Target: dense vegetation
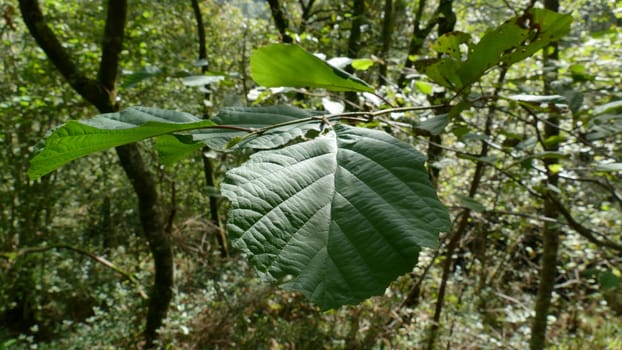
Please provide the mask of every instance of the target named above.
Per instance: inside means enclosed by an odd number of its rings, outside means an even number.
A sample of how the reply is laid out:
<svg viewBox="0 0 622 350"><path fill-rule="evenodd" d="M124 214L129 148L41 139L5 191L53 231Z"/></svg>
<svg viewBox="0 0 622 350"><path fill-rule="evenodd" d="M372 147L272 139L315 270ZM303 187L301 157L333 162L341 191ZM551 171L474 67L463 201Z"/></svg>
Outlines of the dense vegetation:
<svg viewBox="0 0 622 350"><path fill-rule="evenodd" d="M614 1L364 1L148 1L69 2L21 0L0 2L1 71L0 148L0 349L215 348L315 348L614 349L622 348L622 172L621 7ZM322 252L323 234L335 268L324 271L302 257L309 252ZM274 193L298 198L300 203L274 211ZM335 235L335 224L349 237L358 237L357 249L349 250ZM321 293L309 288L310 276L323 273ZM253 209L272 219L269 224L251 221ZM334 159L294 168L319 154ZM325 216L314 216L326 202L337 208ZM289 291L258 280L288 281ZM335 188L315 184L330 174ZM364 160L391 170L389 178ZM246 185L259 179L263 194ZM313 52L340 69L334 69L307 52ZM339 169L357 175L356 186ZM284 177L274 164L291 166ZM304 180L306 192L290 190ZM297 223L296 214L310 215L303 224ZM342 194L353 207L334 199Z"/></svg>

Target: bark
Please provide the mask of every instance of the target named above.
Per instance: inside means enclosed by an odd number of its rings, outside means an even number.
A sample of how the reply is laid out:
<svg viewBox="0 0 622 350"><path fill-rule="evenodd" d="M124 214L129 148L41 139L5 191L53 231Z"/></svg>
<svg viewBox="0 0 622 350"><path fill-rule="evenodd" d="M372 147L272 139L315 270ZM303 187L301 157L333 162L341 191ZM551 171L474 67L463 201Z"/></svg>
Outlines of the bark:
<svg viewBox="0 0 622 350"><path fill-rule="evenodd" d="M561 229L558 223L545 223L543 230L543 254L541 260L540 280L536 297L535 314L531 329L530 350L540 350L545 348L546 342L547 320L557 273L557 257L560 241ZM559 116L556 112L552 112L547 119L545 126L543 140L559 135ZM550 193L544 198L543 213L548 218L556 219L561 215L555 199L550 198L556 194ZM549 170L558 163L558 159L544 159L547 170L547 184L557 187L559 178L557 172ZM543 50L543 65L548 65L552 60L558 60L558 45L555 43ZM553 70L543 75L544 91L545 95L551 93L551 82L557 78L557 71ZM545 0L544 5L547 10L559 11L559 0ZM543 148L547 151L557 152L559 148L558 144L549 145L542 143Z"/></svg>
<svg viewBox="0 0 622 350"><path fill-rule="evenodd" d="M405 87L407 82L407 73L414 65L414 61L411 60L410 57L418 54L423 46L426 39L438 22L439 20L438 11L433 18L428 21L425 27L422 27L422 20L423 14L426 4L426 0L419 0L417 9L415 13L415 17L413 25L413 33L409 45L408 54L404 63L404 67L398 79L398 86L401 88ZM442 4L446 0L442 0L439 4L439 10Z"/></svg>
<svg viewBox="0 0 622 350"><path fill-rule="evenodd" d="M119 55L122 49L124 35L127 18L127 0L108 0L105 30L102 41L102 54L96 79L89 78L74 62L46 22L37 0L19 0L20 11L31 34L61 74L77 93L103 113L119 111L119 107L116 103L116 85L119 68ZM166 315L172 295L173 277L173 259L169 237L165 232L163 218L160 209L155 179L145 163L136 143L116 148L121 164L136 193L138 200L140 221L154 261L155 269L154 284L149 298L147 319L144 334L147 348L152 348L159 329Z"/></svg>
<svg viewBox="0 0 622 350"><path fill-rule="evenodd" d="M312 9L315 2L315 0L309 0L305 2L304 0L299 0L299 2L302 12L301 16L301 20L299 28L299 33L303 33L306 29L306 27L310 18L312 14L311 9Z"/></svg>
<svg viewBox="0 0 622 350"><path fill-rule="evenodd" d="M288 29L288 22L283 12L280 2L277 0L268 0L271 12L275 25L281 36L282 42L287 43L292 43L293 41L292 37L287 33Z"/></svg>
<svg viewBox="0 0 622 350"><path fill-rule="evenodd" d="M355 58L359 55L360 47L361 27L363 23L363 18L365 14L365 0L353 0L353 8L351 28L347 45L347 56L351 58ZM346 106L348 110L353 110L353 107L358 106L358 96L356 92L346 92L345 96L346 100ZM353 69L350 65L346 69L347 72L352 73Z"/></svg>
<svg viewBox="0 0 622 350"><path fill-rule="evenodd" d="M379 72L378 81L385 86L388 82L387 74L387 70L388 64L387 65L388 53L391 45L391 41L394 27L393 0L385 0L383 14L382 28L381 35L381 47L380 51L379 56L384 62L379 66Z"/></svg>
<svg viewBox="0 0 622 350"><path fill-rule="evenodd" d="M211 220L218 229L218 233L216 237L218 241L220 253L222 257L228 256L228 249L226 236L220 219L218 198L215 196L209 196L210 210L210 216ZM207 60L206 39L205 28L198 0L191 0L197 26L198 42L198 60ZM211 159L206 156L209 151L209 147L205 146L202 150L203 169L206 185L210 187L215 187L214 165ZM206 120L210 118L207 108L205 107L203 116ZM201 70L205 74L208 70L208 65L202 65ZM206 92L204 97L207 101L210 97L210 93Z"/></svg>
<svg viewBox="0 0 622 350"><path fill-rule="evenodd" d="M452 235L447 246L446 259L443 263L443 272L440 286L437 295L437 299L435 307L435 311L427 348L430 350L434 348L438 330L440 326L440 320L444 303L444 297L446 293L447 284L451 271L451 267L453 263L453 254L467 230L470 219L471 209L464 209L461 214L459 222L456 229ZM487 163L478 161L472 179L468 194L471 199L475 196L480 186ZM489 108L486 119L484 134L488 136L492 135L492 124L494 115L497 110L497 105L493 104ZM507 70L504 68L499 76L493 97L497 97L503 84ZM487 157L489 150L489 143L483 142L479 155L480 158Z"/></svg>

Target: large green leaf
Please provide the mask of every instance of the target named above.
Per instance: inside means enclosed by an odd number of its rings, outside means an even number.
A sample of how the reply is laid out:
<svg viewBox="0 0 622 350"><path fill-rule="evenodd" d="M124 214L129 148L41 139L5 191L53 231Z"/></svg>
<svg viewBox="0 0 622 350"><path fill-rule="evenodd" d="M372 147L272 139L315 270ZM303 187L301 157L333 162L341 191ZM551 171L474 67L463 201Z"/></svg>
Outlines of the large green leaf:
<svg viewBox="0 0 622 350"><path fill-rule="evenodd" d="M311 130L320 131L321 120L310 119L327 113L326 112L311 110L305 110L285 105L264 107L230 107L222 109L212 120L219 125L225 125L256 130L267 130L263 132L250 133L243 131L216 129L203 129L192 132L192 136L195 141L205 143L211 148L217 150L226 150L230 144L238 139L239 142L235 144L235 148L269 149L281 146L295 139L304 137ZM276 125L282 125L277 127L265 129Z"/></svg>
<svg viewBox="0 0 622 350"><path fill-rule="evenodd" d="M374 92L374 89L362 80L348 73L329 64L298 46L290 44L274 44L254 50L251 56L251 76L258 84L268 87L299 87L322 88L334 91L349 91Z"/></svg>
<svg viewBox="0 0 622 350"><path fill-rule="evenodd" d="M152 108L136 107L119 112L99 115L92 119L81 121L71 121L53 130L38 146L38 152L32 160L28 173L30 179L36 179L48 173L73 160L92 153L118 146L135 142L149 138L174 132L216 125L212 121L202 120L189 114Z"/></svg>
<svg viewBox="0 0 622 350"><path fill-rule="evenodd" d="M417 261L421 247L437 247L438 232L449 228L448 211L438 200L424 167L424 157L410 146L381 131L337 125L333 130L310 141L295 144L276 150L257 152L241 167L228 171L221 192L232 202L227 228L236 246L242 249L259 272L268 280L281 280L286 288L300 291L324 309L357 303L373 295L382 294L390 282L400 275L411 270Z"/></svg>

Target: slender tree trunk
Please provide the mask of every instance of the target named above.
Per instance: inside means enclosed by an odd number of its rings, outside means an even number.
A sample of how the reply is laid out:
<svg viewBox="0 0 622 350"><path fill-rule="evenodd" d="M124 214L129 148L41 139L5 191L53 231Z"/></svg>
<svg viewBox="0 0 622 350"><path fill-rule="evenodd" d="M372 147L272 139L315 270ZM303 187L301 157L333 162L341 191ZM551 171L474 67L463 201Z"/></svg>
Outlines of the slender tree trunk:
<svg viewBox="0 0 622 350"><path fill-rule="evenodd" d="M222 257L228 256L228 248L226 236L220 219L218 198L215 196L209 196L210 210L210 217L212 222L218 229L218 233L216 237L218 241L220 253ZM191 0L193 11L197 25L198 43L198 60L207 60L206 37L204 23L198 0ZM202 150L203 169L206 183L207 186L213 188L216 186L214 170L214 165L209 157L205 156L209 151L209 147L205 146ZM209 119L210 117L207 107L204 107L203 118ZM208 72L208 64L202 64L201 69L202 73ZM207 91L204 95L204 99L209 100L211 95Z"/></svg>
<svg viewBox="0 0 622 350"><path fill-rule="evenodd" d="M352 58L356 58L359 54L360 47L361 27L362 26L365 13L365 0L352 0L353 8L351 28L348 40L347 53L348 57ZM357 92L346 92L345 95L347 105L345 107L349 110L358 109L354 107L359 105ZM353 67L349 66L345 69L350 73L354 72Z"/></svg>
<svg viewBox="0 0 622 350"><path fill-rule="evenodd" d="M315 0L309 0L305 2L304 0L299 0L299 2L302 12L301 17L301 21L299 27L299 33L303 33L305 32L308 21L312 14L311 9L312 9L315 2Z"/></svg>
<svg viewBox="0 0 622 350"><path fill-rule="evenodd" d="M409 58L419 53L426 39L434 27L438 22L439 18L438 13L431 19L429 19L425 27L422 27L422 20L423 14L426 4L426 0L419 0L415 15L413 26L413 33L409 45L408 53L404 63L404 66L398 80L398 86L402 88L406 87L408 71L414 66L414 62ZM444 0L440 0L438 9L440 9Z"/></svg>
<svg viewBox="0 0 622 350"><path fill-rule="evenodd" d="M536 298L535 311L535 317L532 323L530 345L530 350L540 350L545 348L546 340L547 320L557 273L557 257L561 230L559 224L546 222L543 231L543 253L541 261L540 279ZM559 116L556 112L552 112L547 119L542 138L546 140L559 135ZM560 214L554 198L549 198L556 195L550 192L544 199L543 214L547 217L556 219ZM558 159L550 158L544 160L547 170L547 184L551 186L557 186L559 178L555 167L558 163ZM558 59L558 47L556 43L543 49L543 63L545 67ZM557 71L553 69L543 74L544 94L551 94L551 82L557 79ZM559 0L544 0L545 9L558 12L559 8ZM542 143L543 148L547 151L557 152L559 148L557 142L550 145Z"/></svg>
<svg viewBox="0 0 622 350"><path fill-rule="evenodd" d="M280 2L277 0L268 0L271 12L275 25L281 36L282 42L287 43L291 43L294 41L291 37L287 32L289 28L288 22L283 12Z"/></svg>
<svg viewBox="0 0 622 350"><path fill-rule="evenodd" d="M378 80L382 85L386 85L388 83L387 70L388 65L387 62L388 58L388 54L391 44L394 25L393 0L385 0L383 14L381 38L381 46L379 56L384 62L379 66L378 76Z"/></svg>
<svg viewBox="0 0 622 350"><path fill-rule="evenodd" d="M88 78L74 62L47 24L37 0L19 0L22 16L31 34L61 74L77 93L103 113L119 111L119 107L116 103L116 85L119 68L119 55L122 49L127 18L127 0L108 0L105 29L102 41L102 52L97 79ZM155 270L154 284L149 299L148 312L144 334L147 348L153 348L157 333L165 317L172 297L173 275L173 258L169 238L164 229L164 223L159 203L155 180L144 161L136 143L116 148L121 164L138 198L140 222L154 260Z"/></svg>

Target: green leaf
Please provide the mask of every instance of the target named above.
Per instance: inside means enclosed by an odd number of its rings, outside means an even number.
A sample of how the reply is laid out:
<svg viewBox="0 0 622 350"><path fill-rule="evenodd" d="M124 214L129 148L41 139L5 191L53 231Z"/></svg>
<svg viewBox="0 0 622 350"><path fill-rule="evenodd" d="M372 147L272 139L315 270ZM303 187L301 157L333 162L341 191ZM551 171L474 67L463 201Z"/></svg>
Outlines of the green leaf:
<svg viewBox="0 0 622 350"><path fill-rule="evenodd" d="M598 280L600 285L603 290L608 290L617 288L622 283L622 279L611 272L609 271L601 271L598 277Z"/></svg>
<svg viewBox="0 0 622 350"><path fill-rule="evenodd" d="M442 37L433 45L440 52L450 55L439 59L417 61L415 66L417 70L425 74L436 83L455 91L459 91L476 82L490 69L499 65L511 65L532 55L547 45L558 40L569 32L572 20L571 16L543 9L531 8L524 15L512 18L498 27L488 31L477 44L471 46L467 59L463 61L459 49L460 44L468 42L465 36L450 36Z"/></svg>
<svg viewBox="0 0 622 350"><path fill-rule="evenodd" d="M139 141L152 137L180 131L216 125L211 121L203 120L189 114L152 108L136 107L119 112L99 115L92 119L81 121L71 121L51 131L37 147L37 153L31 162L28 172L29 177L34 180L48 173L73 160L92 153L105 150L114 147Z"/></svg>
<svg viewBox="0 0 622 350"><path fill-rule="evenodd" d="M442 133L445 128L449 123L450 119L449 118L449 114L445 113L437 116L434 116L416 125L416 129L425 130L431 135L438 135Z"/></svg>
<svg viewBox="0 0 622 350"><path fill-rule="evenodd" d="M268 87L300 87L322 88L334 91L347 91L374 92L374 89L362 80L342 70L332 66L296 45L286 44L274 44L254 50L251 56L251 76L258 84Z"/></svg>
<svg viewBox="0 0 622 350"><path fill-rule="evenodd" d="M193 141L206 143L211 148L217 150L223 150L227 149L230 141L235 138L240 138L240 142L235 144L234 148L269 149L279 147L295 139L304 137L309 131L320 131L321 120L310 119L327 113L313 110L305 110L285 105L265 107L231 107L222 109L212 120L218 124L253 129L260 129L280 124L281 126L269 129L265 132L252 134L242 131L215 129L206 129L198 130L192 133Z"/></svg>
<svg viewBox="0 0 622 350"><path fill-rule="evenodd" d="M187 157L191 154L204 147L203 144L194 142L191 136L187 135L163 135L157 137L156 140L155 147L158 153L160 163L166 166L172 165L177 162Z"/></svg>
<svg viewBox="0 0 622 350"><path fill-rule="evenodd" d="M415 84L416 88L423 93L427 95L432 95L433 89L432 85L422 81L416 81Z"/></svg>
<svg viewBox="0 0 622 350"><path fill-rule="evenodd" d="M232 202L227 227L235 246L241 249L264 278L284 282L284 287L301 292L324 310L342 305L357 303L373 295L383 294L386 287L398 276L411 270L416 263L421 247L437 247L439 231L449 230L449 218L447 210L438 200L424 167L424 157L410 146L381 131L338 125L333 130L310 141L292 145L278 150L258 152L240 167L229 171L222 186L222 194Z"/></svg>
<svg viewBox="0 0 622 350"><path fill-rule="evenodd" d="M366 70L373 66L374 62L372 59L366 59L368 58L364 59L356 59L352 60L351 64L354 69L359 70Z"/></svg>
<svg viewBox="0 0 622 350"><path fill-rule="evenodd" d="M593 113L595 115L599 115L612 112L616 113L617 112L622 112L622 100L618 100L620 101L615 101L598 106L594 108Z"/></svg>
<svg viewBox="0 0 622 350"><path fill-rule="evenodd" d="M157 67L148 66L136 71L123 76L122 87L124 89L128 89L134 86L142 81L155 77L162 74L162 70Z"/></svg>
<svg viewBox="0 0 622 350"><path fill-rule="evenodd" d="M442 59L423 59L415 61L415 66L416 70L428 76L434 82L451 90L458 90L464 85L459 75L458 70L460 66L460 63L451 58L444 58Z"/></svg>
<svg viewBox="0 0 622 350"><path fill-rule="evenodd" d="M471 37L468 33L460 32L456 31L443 34L432 46L433 49L439 53L448 55L452 57L457 60L461 60L462 56L460 45L465 44L469 45L471 41Z"/></svg>
<svg viewBox="0 0 622 350"><path fill-rule="evenodd" d="M485 211L485 207L479 202L473 198L465 195L457 194L457 196L463 206L474 211L479 212L483 212Z"/></svg>

